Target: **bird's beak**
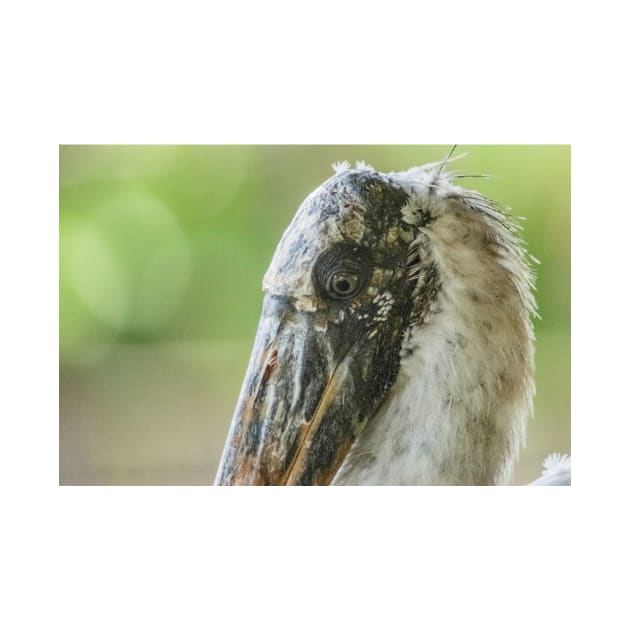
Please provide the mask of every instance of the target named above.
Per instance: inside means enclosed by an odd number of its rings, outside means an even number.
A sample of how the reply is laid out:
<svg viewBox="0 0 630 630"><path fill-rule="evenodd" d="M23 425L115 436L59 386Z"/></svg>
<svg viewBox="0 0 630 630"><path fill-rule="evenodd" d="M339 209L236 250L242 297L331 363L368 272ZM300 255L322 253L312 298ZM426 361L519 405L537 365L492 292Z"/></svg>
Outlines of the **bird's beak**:
<svg viewBox="0 0 630 630"><path fill-rule="evenodd" d="M377 349L365 340L362 332L348 330L321 318L321 314L296 311L290 304L267 296L250 362L215 481L216 485L326 485L331 482L358 434L374 411L384 392L370 390L372 371L378 369Z"/></svg>

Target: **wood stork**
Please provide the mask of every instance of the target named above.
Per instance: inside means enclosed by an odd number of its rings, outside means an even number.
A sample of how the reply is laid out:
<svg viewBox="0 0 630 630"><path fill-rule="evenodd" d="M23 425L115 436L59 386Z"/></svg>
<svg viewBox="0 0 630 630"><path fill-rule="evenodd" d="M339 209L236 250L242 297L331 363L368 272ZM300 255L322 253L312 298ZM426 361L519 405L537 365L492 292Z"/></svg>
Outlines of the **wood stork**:
<svg viewBox="0 0 630 630"><path fill-rule="evenodd" d="M524 439L534 391L533 275L516 223L500 206L475 191L461 188L446 168L453 150L442 161L401 172L384 174L364 163L334 165L336 173L306 198L281 239L263 282L264 296L262 314L250 361L215 482L221 485L490 485L508 483ZM537 484L563 484L570 478L570 459L553 459Z"/></svg>

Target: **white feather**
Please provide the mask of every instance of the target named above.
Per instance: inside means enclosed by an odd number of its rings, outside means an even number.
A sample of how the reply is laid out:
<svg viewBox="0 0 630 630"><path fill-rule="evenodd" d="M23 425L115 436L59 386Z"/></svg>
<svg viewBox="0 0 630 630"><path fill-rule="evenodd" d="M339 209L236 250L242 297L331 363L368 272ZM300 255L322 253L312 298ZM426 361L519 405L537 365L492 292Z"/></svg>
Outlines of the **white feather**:
<svg viewBox="0 0 630 630"><path fill-rule="evenodd" d="M552 453L546 457L543 463L543 471L541 476L530 485L571 485L571 459L570 455L561 455L558 453Z"/></svg>
<svg viewBox="0 0 630 630"><path fill-rule="evenodd" d="M442 162L387 175L411 196L402 212L404 221L418 229L410 250L419 249L421 261L432 260L440 273L441 289L431 311L409 331L402 349L399 375L377 415L371 421L355 443L333 482L340 485L389 484L417 485L460 484L468 485L509 483L520 450L525 444L526 420L531 413L534 391L533 368L533 329L530 318L537 312L533 294L533 278L515 224L501 209L480 194L454 185ZM418 274L418 291L423 290L420 266L411 275ZM428 213L432 220L425 226L420 222Z"/></svg>

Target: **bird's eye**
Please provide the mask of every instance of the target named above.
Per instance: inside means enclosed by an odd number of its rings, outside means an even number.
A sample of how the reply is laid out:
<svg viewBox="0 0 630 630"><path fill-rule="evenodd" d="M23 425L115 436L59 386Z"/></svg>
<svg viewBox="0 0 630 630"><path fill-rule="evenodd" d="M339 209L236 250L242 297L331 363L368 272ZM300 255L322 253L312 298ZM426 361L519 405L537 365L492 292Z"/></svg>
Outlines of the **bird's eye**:
<svg viewBox="0 0 630 630"><path fill-rule="evenodd" d="M360 279L356 273L342 271L333 274L330 278L327 288L329 293L341 298L346 298L352 296L358 288Z"/></svg>
<svg viewBox="0 0 630 630"><path fill-rule="evenodd" d="M314 283L318 293L322 298L341 301L351 299L358 295L365 287L370 277L372 268L371 256L368 250L354 243L348 242L341 242L321 254L315 263L312 275Z"/></svg>

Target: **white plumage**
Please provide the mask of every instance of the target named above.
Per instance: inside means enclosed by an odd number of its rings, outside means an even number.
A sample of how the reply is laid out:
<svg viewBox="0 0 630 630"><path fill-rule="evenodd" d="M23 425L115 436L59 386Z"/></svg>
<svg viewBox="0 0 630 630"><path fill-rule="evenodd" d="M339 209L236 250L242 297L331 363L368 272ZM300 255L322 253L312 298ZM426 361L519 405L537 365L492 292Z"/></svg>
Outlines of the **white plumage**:
<svg viewBox="0 0 630 630"><path fill-rule="evenodd" d="M543 463L543 475L530 485L571 485L571 457L568 455L561 455L557 453L552 453L546 457Z"/></svg>

